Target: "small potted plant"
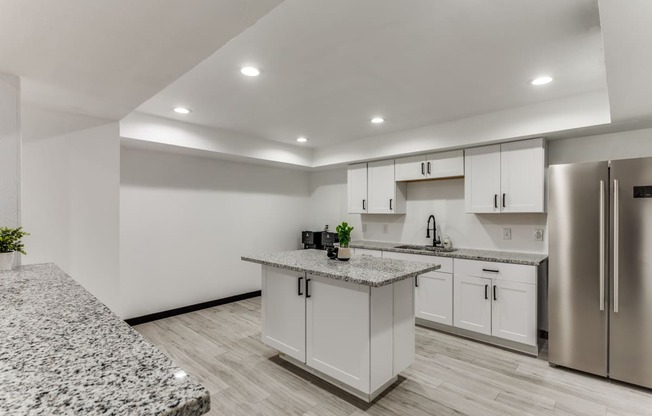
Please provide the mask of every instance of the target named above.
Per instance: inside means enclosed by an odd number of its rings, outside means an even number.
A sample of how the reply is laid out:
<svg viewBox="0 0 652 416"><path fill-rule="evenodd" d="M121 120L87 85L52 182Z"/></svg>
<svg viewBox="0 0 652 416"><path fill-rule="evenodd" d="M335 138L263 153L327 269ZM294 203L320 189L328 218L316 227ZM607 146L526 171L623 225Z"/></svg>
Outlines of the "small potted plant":
<svg viewBox="0 0 652 416"><path fill-rule="evenodd" d="M338 260L346 261L350 259L351 255L349 245L351 233L354 227L349 226L347 222L343 222L335 228L338 235L339 243L338 256Z"/></svg>
<svg viewBox="0 0 652 416"><path fill-rule="evenodd" d="M12 270L15 252L26 254L24 250L24 245L22 242L22 237L29 235L29 233L23 231L21 227L16 228L4 227L0 227L0 271Z"/></svg>

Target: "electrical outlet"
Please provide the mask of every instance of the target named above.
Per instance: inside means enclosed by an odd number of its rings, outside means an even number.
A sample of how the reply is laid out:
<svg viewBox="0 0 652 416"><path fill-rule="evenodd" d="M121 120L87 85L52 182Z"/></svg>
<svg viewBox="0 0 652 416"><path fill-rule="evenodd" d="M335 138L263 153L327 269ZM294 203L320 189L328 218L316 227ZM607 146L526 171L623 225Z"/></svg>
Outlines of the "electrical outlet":
<svg viewBox="0 0 652 416"><path fill-rule="evenodd" d="M503 240L511 240L511 228L503 228Z"/></svg>
<svg viewBox="0 0 652 416"><path fill-rule="evenodd" d="M534 240L542 242L544 238L544 233L543 229L535 229L534 232Z"/></svg>
<svg viewBox="0 0 652 416"><path fill-rule="evenodd" d="M383 224L383 232L384 234L388 234L389 230L389 224Z"/></svg>
<svg viewBox="0 0 652 416"><path fill-rule="evenodd" d="M362 225L362 232L365 233L366 233L367 229L367 225L368 224L364 223Z"/></svg>

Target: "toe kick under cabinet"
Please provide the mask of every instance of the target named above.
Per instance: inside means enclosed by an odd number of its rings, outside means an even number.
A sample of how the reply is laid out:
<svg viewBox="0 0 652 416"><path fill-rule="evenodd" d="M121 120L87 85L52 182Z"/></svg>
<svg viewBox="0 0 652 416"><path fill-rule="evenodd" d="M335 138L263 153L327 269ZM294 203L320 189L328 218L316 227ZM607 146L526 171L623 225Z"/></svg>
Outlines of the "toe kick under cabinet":
<svg viewBox="0 0 652 416"><path fill-rule="evenodd" d="M439 270L418 276L415 280L415 314L417 323L422 325L514 349L534 355L538 355L537 284L539 270L538 266L440 257L384 251L382 257L415 261L434 262L442 265Z"/></svg>

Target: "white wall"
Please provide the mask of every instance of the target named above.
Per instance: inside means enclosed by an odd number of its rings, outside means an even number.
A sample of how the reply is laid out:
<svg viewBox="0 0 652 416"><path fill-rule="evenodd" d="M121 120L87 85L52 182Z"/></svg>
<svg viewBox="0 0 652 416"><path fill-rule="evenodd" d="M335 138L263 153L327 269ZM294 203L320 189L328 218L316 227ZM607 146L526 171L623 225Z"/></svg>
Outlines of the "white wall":
<svg viewBox="0 0 652 416"><path fill-rule="evenodd" d="M44 133L45 129L32 127L44 121L41 112L24 111L24 122L28 129L23 141L23 196L22 215L23 227L32 234L25 239L27 256L23 256L23 264L54 262L116 313L120 314L119 297L119 139L117 122L102 124L102 120L86 120L84 125L101 124L95 127L75 130L65 114L51 113L49 120L60 127L66 124L66 133L49 137L44 134L31 134L37 131Z"/></svg>
<svg viewBox="0 0 652 416"><path fill-rule="evenodd" d="M14 76L0 74L0 226L17 227L20 223L20 158L21 146L20 123L20 79Z"/></svg>
<svg viewBox="0 0 652 416"><path fill-rule="evenodd" d="M425 244L432 241L425 238L428 215L435 214L442 239L448 234L456 247L543 253L547 252L546 236L543 242L533 241L534 228L546 229L547 214L490 214L482 215L466 214L464 204L464 179L455 179L435 181L408 182L406 215L347 214L346 168L331 171L315 172L310 173L311 192L310 209L311 214L310 223L311 228L320 229L327 223L333 229L337 223L346 220L355 227L352 236L353 240L370 240ZM512 229L512 240L502 240L502 230L505 226ZM388 224L388 233L384 233L384 224Z"/></svg>
<svg viewBox="0 0 652 416"><path fill-rule="evenodd" d="M298 249L300 244L300 231L306 226L308 217L309 174L301 171L133 149L123 147L121 161L120 218L121 281L124 316L128 318L236 295L260 289L260 266L239 260L245 254Z"/></svg>
<svg viewBox="0 0 652 416"><path fill-rule="evenodd" d="M642 129L632 131L600 135L550 141L548 147L550 164L560 164L571 163L646 157L652 157L652 129Z"/></svg>

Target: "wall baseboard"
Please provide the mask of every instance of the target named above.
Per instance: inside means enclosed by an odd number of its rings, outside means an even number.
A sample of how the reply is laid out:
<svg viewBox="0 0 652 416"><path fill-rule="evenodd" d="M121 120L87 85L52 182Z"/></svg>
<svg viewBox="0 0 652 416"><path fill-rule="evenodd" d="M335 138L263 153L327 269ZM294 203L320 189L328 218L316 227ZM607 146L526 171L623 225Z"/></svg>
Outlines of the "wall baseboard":
<svg viewBox="0 0 652 416"><path fill-rule="evenodd" d="M203 309L239 301L259 296L261 296L261 291L260 290L215 300L182 307L155 313L133 318L125 319L125 322L131 326L137 325L174 316L188 313Z"/></svg>

